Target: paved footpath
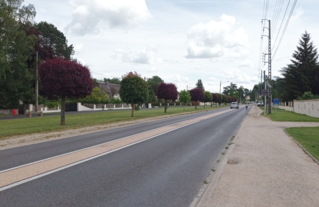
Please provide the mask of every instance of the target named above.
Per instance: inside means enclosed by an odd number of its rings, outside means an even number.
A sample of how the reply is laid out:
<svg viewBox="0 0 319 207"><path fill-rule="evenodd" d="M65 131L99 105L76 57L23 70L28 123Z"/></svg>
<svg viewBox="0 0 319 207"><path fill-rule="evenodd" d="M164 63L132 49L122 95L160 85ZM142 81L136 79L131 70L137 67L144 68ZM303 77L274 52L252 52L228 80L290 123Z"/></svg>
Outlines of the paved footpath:
<svg viewBox="0 0 319 207"><path fill-rule="evenodd" d="M254 106L250 111L236 137L234 140L235 145L232 145L207 188L198 206L204 207L213 207L217 206L226 207L245 207L250 206L267 207L271 206L278 207L319 207L319 165L310 158L284 131L285 128L302 126L307 127L319 126L319 123L274 122L260 115L262 111Z"/></svg>

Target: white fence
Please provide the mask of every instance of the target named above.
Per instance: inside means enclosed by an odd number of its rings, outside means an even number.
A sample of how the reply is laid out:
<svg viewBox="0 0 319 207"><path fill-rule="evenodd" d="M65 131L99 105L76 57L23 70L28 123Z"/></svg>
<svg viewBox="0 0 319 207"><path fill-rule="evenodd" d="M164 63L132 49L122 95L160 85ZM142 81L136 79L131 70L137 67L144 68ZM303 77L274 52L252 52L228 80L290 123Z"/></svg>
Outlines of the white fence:
<svg viewBox="0 0 319 207"><path fill-rule="evenodd" d="M304 114L313 117L319 118L319 99L316 99L312 100L294 100L293 108L295 113Z"/></svg>

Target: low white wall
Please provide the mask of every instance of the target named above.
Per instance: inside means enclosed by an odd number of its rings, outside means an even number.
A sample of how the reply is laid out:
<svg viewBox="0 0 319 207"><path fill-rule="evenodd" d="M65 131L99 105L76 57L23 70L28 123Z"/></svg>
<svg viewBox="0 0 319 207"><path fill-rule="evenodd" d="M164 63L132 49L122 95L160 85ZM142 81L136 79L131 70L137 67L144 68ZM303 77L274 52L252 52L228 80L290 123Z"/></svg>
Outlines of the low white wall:
<svg viewBox="0 0 319 207"><path fill-rule="evenodd" d="M309 116L319 118L319 99L316 99L312 100L304 100L298 101L300 100L294 100L294 112L297 113L301 114L305 114Z"/></svg>

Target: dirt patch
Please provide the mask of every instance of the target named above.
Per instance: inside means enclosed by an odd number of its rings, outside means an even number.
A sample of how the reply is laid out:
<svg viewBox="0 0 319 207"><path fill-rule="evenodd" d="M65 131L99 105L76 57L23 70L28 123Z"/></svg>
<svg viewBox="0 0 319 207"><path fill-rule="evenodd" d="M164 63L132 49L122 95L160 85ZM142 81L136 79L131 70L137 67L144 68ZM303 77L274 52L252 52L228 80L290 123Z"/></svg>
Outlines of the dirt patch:
<svg viewBox="0 0 319 207"><path fill-rule="evenodd" d="M241 162L239 158L229 158L227 162L227 164L234 165L236 165L240 163Z"/></svg>

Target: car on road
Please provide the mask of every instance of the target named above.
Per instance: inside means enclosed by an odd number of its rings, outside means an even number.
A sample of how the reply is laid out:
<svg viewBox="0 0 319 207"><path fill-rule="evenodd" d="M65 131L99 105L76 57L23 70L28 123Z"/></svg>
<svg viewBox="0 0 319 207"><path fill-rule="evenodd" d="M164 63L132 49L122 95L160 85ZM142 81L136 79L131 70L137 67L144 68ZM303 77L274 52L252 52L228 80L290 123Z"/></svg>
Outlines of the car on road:
<svg viewBox="0 0 319 207"><path fill-rule="evenodd" d="M264 105L263 101L258 101L257 104L257 106L264 106Z"/></svg>
<svg viewBox="0 0 319 207"><path fill-rule="evenodd" d="M239 104L236 102L232 102L230 106L230 109L236 108L239 109Z"/></svg>

